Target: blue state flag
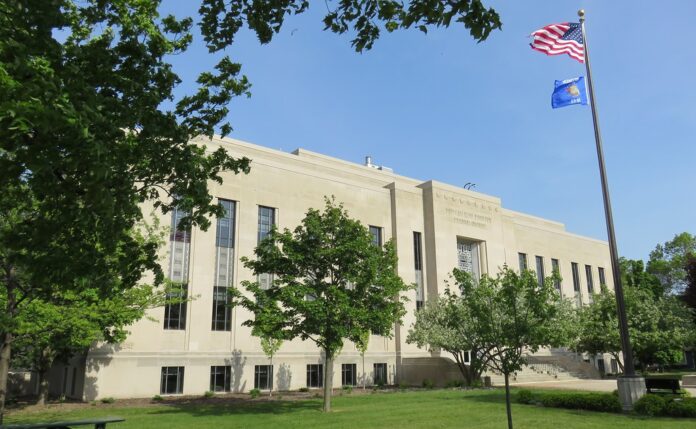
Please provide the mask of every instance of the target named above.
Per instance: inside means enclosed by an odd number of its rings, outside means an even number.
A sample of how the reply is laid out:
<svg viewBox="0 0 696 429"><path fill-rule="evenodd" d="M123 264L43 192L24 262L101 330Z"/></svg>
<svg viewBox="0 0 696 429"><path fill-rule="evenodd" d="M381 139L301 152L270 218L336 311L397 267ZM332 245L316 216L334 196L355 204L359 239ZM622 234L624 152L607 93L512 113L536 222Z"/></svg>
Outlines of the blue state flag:
<svg viewBox="0 0 696 429"><path fill-rule="evenodd" d="M588 100L585 83L585 80L583 76L561 81L556 80L551 102L553 109L576 104L587 105Z"/></svg>

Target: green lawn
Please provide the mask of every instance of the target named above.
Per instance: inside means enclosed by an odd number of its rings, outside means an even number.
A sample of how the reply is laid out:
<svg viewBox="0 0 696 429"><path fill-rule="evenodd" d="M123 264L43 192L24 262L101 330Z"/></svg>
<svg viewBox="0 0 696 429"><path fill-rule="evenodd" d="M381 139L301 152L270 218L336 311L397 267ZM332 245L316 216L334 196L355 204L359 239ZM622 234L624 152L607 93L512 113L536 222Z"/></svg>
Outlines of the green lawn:
<svg viewBox="0 0 696 429"><path fill-rule="evenodd" d="M236 402L224 405L160 405L143 408L120 408L117 404L107 407L87 407L77 411L34 413L15 411L8 416L6 423L11 423L74 419L114 415L126 418L126 422L108 426L114 429L142 428L163 429L192 428L327 428L337 429L342 428L506 428L504 393L500 390L459 391L455 390L434 390L341 396L334 399L334 411L328 415L319 411L321 403L319 399L291 401L260 401ZM550 429L593 428L647 428L673 429L696 428L696 419L641 418L633 416L545 408L528 405L513 404L513 418L516 428Z"/></svg>

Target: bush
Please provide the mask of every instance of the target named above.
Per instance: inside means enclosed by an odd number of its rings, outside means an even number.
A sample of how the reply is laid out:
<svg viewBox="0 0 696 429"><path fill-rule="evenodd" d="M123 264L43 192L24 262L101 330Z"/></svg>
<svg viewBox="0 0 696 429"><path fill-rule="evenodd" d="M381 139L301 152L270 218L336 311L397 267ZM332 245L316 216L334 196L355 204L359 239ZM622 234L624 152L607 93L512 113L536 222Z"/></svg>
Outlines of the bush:
<svg viewBox="0 0 696 429"><path fill-rule="evenodd" d="M433 389L434 387L434 382L430 379L424 379L422 382L422 386L425 388L429 389Z"/></svg>
<svg viewBox="0 0 696 429"><path fill-rule="evenodd" d="M622 408L617 397L611 394L603 393L547 393L539 398L542 405L546 407L574 409L578 409L591 411L608 412L621 412Z"/></svg>
<svg viewBox="0 0 696 429"><path fill-rule="evenodd" d="M399 381L398 386L398 387L400 390L404 390L408 388L410 386L403 381Z"/></svg>
<svg viewBox="0 0 696 429"><path fill-rule="evenodd" d="M650 394L646 394L639 399L639 400L635 402L633 408L636 413L647 416L659 416L666 415L669 399L659 395Z"/></svg>
<svg viewBox="0 0 696 429"><path fill-rule="evenodd" d="M675 399L668 402L665 410L667 415L673 417L685 417L692 418L696 417L696 399L686 398L688 399Z"/></svg>
<svg viewBox="0 0 696 429"><path fill-rule="evenodd" d="M517 394L517 401L522 404L529 404L533 403L533 395L531 391L523 389L524 390L519 390Z"/></svg>
<svg viewBox="0 0 696 429"><path fill-rule="evenodd" d="M215 393L212 391L205 391L203 397L206 398L211 398L215 396Z"/></svg>
<svg viewBox="0 0 696 429"><path fill-rule="evenodd" d="M152 397L152 401L158 402L163 400L163 397L159 395L155 395Z"/></svg>
<svg viewBox="0 0 696 429"><path fill-rule="evenodd" d="M309 392L309 388L307 387L301 387L303 388L299 388L298 391L301 392Z"/></svg>
<svg viewBox="0 0 696 429"><path fill-rule="evenodd" d="M352 393L353 387L349 385L343 385L342 388L343 391L348 394Z"/></svg>
<svg viewBox="0 0 696 429"><path fill-rule="evenodd" d="M462 380L448 380L445 386L447 388L459 388L463 387L464 384Z"/></svg>
<svg viewBox="0 0 696 429"><path fill-rule="evenodd" d="M106 398L101 398L100 401L105 404L111 404L115 402L115 399L112 397L104 397Z"/></svg>
<svg viewBox="0 0 696 429"><path fill-rule="evenodd" d="M253 390L252 388L249 392L252 399L260 396L261 392L259 389L255 388Z"/></svg>

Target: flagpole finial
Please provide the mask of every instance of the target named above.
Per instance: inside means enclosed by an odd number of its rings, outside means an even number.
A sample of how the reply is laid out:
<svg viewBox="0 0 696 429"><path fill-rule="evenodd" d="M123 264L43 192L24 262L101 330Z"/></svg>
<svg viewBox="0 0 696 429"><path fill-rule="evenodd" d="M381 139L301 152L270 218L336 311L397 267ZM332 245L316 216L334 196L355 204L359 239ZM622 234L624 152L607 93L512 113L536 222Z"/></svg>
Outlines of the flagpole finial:
<svg viewBox="0 0 696 429"><path fill-rule="evenodd" d="M578 16L579 16L581 21L585 20L584 19L585 13L584 9L580 9L578 12Z"/></svg>

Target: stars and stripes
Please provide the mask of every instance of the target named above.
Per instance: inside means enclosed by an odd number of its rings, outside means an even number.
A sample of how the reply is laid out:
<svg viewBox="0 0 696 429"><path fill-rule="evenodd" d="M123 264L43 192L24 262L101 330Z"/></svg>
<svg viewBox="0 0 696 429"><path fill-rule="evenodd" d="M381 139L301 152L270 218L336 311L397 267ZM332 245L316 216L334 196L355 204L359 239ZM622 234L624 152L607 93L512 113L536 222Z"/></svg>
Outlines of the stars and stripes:
<svg viewBox="0 0 696 429"><path fill-rule="evenodd" d="M572 58L584 64L584 44L581 26L579 23L562 23L549 25L533 32L531 36L534 40L530 45L533 49L544 53L548 55L554 55L567 54Z"/></svg>

